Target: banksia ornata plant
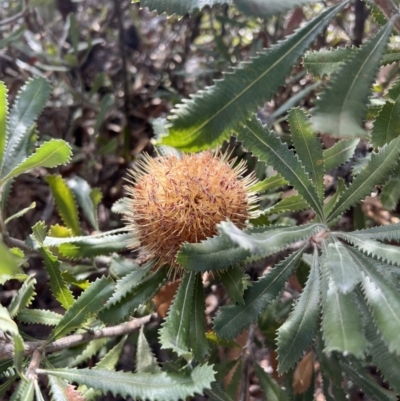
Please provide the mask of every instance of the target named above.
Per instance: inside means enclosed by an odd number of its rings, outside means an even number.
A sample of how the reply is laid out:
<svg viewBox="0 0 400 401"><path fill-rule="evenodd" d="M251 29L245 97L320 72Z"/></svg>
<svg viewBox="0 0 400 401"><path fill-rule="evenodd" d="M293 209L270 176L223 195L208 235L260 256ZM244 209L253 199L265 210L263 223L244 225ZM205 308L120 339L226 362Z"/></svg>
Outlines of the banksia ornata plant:
<svg viewBox="0 0 400 401"><path fill-rule="evenodd" d="M256 198L255 194L250 191L250 187L256 182L253 175L242 177L247 167L243 161L233 168L234 161L228 161L228 154L216 156L210 152L203 153L178 156L169 156L153 158L147 155L130 172L132 180L126 187L128 194L125 219L135 238L140 241L143 251L159 258L160 264L167 264L173 267L178 267L175 259L181 245L185 242L196 243L217 234L217 224L228 219L243 229L247 220L251 217Z"/></svg>

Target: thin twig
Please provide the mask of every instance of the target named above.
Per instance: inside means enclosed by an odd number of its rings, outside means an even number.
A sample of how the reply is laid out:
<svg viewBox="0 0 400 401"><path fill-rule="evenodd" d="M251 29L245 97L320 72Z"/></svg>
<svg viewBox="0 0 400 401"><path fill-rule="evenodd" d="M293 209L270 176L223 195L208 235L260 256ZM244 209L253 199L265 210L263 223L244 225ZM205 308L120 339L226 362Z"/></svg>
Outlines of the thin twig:
<svg viewBox="0 0 400 401"><path fill-rule="evenodd" d="M37 370L40 366L40 362L42 357L42 352L37 349L33 352L31 361L28 368L26 372L26 377L30 380L37 380L36 368Z"/></svg>
<svg viewBox="0 0 400 401"><path fill-rule="evenodd" d="M62 350L63 349L73 347L96 339L116 337L131 333L137 330L155 320L158 315L154 313L143 317L131 320L131 321L114 326L105 328L92 332L88 332L81 334L73 334L60 339L46 345L46 341L25 342L25 355L32 355L35 351L40 350L45 353L50 353ZM8 359L12 358L14 349L13 344L9 343L3 345L0 342L0 360Z"/></svg>

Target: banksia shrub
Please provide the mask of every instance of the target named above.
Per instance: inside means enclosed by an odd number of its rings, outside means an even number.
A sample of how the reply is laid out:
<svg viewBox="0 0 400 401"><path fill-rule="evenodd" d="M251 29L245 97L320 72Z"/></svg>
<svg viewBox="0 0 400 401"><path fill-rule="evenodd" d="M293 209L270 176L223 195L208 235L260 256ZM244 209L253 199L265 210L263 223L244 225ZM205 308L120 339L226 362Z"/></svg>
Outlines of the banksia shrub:
<svg viewBox="0 0 400 401"><path fill-rule="evenodd" d="M250 189L256 180L253 175L242 177L247 167L243 161L234 166L235 161L228 161L228 154L219 156L209 152L202 153L178 156L169 156L153 158L145 156L130 173L132 180L126 187L128 194L125 218L129 228L140 242L143 251L159 258L159 264L167 264L173 267L177 267L175 259L180 246L185 242L196 243L217 234L216 225L222 221L229 220L242 229L251 215L251 211L256 199Z"/></svg>

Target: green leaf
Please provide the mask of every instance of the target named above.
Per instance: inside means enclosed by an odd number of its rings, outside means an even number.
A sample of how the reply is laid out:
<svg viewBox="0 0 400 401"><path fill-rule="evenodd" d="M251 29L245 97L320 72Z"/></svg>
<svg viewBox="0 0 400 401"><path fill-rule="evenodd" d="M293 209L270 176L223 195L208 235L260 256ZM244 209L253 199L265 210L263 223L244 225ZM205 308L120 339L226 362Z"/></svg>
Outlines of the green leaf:
<svg viewBox="0 0 400 401"><path fill-rule="evenodd" d="M400 266L400 247L396 246L388 245L373 240L361 238L354 236L350 233L339 233L340 237L344 239L348 242L352 244L364 253L379 260L399 266Z"/></svg>
<svg viewBox="0 0 400 401"><path fill-rule="evenodd" d="M305 247L303 247L278 264L271 271L261 278L245 291L244 296L244 304L240 304L228 305L221 308L214 320L214 329L218 336L228 339L236 337L239 334L248 326L255 321L268 304L280 294L286 282L300 261Z"/></svg>
<svg viewBox="0 0 400 401"><path fill-rule="evenodd" d="M27 324L41 324L50 326L54 326L58 324L62 317L63 316L52 311L47 310L33 309L23 309L19 311L17 317L20 322Z"/></svg>
<svg viewBox="0 0 400 401"><path fill-rule="evenodd" d="M199 272L214 271L223 270L244 261L251 254L246 250L236 246L232 242L227 235L221 234L220 236L216 236L195 244L189 243L184 243L181 248L177 256L177 262L185 268L192 271Z"/></svg>
<svg viewBox="0 0 400 401"><path fill-rule="evenodd" d="M14 347L14 357L13 355L14 366L16 370L21 377L24 377L22 373L22 366L24 355L24 344L16 323L12 320L10 315L7 309L0 305L0 323L1 331L10 333L13 339Z"/></svg>
<svg viewBox="0 0 400 401"><path fill-rule="evenodd" d="M11 221L24 215L29 211L35 208L36 208L36 202L32 202L29 206L20 210L16 213L13 215L9 217L4 221L4 225L6 225Z"/></svg>
<svg viewBox="0 0 400 401"><path fill-rule="evenodd" d="M222 390L219 384L214 382L211 386L211 389L205 391L205 394L213 401L233 401L233 399L227 394Z"/></svg>
<svg viewBox="0 0 400 401"><path fill-rule="evenodd" d="M381 333L383 339L388 347L389 351L400 354L400 338L398 334L400 330L400 317L398 312L400 309L400 301L397 288L392 283L387 281L377 272L373 261L354 249L349 249L349 251L362 272L363 272L362 285L364 296L375 321L377 327Z"/></svg>
<svg viewBox="0 0 400 401"><path fill-rule="evenodd" d="M344 191L345 191L346 187L344 180L340 177L339 177L336 191L327 201L324 205L324 212L327 217L332 211L336 204L338 200L341 196ZM334 224L336 220L334 220L330 222L330 224Z"/></svg>
<svg viewBox="0 0 400 401"><path fill-rule="evenodd" d="M232 301L236 303L243 303L243 298L245 274L242 268L238 266L235 266L224 271L220 273L220 279L223 284L226 288L229 296Z"/></svg>
<svg viewBox="0 0 400 401"><path fill-rule="evenodd" d="M0 385L0 397L3 397L16 380L18 376L16 375L14 375L10 377L1 384ZM228 400L220 400L223 401L228 401ZM232 401L230 399L229 401ZM1 398L3 399L5 398Z"/></svg>
<svg viewBox="0 0 400 401"><path fill-rule="evenodd" d="M211 383L214 379L214 373L211 365L200 365L193 369L190 375L181 373L177 374L171 373L166 373L150 374L146 373L140 374L134 374L122 372L115 372L107 370L83 369L69 369L39 370L39 374L46 374L56 376L71 382L75 382L100 390L104 394L109 391L116 397L118 394L125 398L129 396L135 399L144 399L162 401L173 401L192 396L196 393L202 394L204 390L210 388Z"/></svg>
<svg viewBox="0 0 400 401"><path fill-rule="evenodd" d="M116 283L113 295L110 298L105 306L106 308L119 302L133 291L136 286L140 284L142 280L149 272L155 265L156 260L152 260L147 262L141 266L138 266L129 273L122 278L116 281Z"/></svg>
<svg viewBox="0 0 400 401"><path fill-rule="evenodd" d="M29 277L23 284L19 290L17 294L8 307L9 312L11 317L13 317L23 309L29 306L36 295L34 287L36 283L36 279L32 276Z"/></svg>
<svg viewBox="0 0 400 401"><path fill-rule="evenodd" d="M400 135L400 79L390 88L388 95L390 99L385 104L377 116L374 122L373 128L371 132L371 141L374 147L380 147L394 139Z"/></svg>
<svg viewBox="0 0 400 401"><path fill-rule="evenodd" d="M66 226L72 230L75 235L80 235L81 233L77 208L74 197L72 191L68 187L61 175L50 175L45 178L50 187L56 203L59 212L62 219Z"/></svg>
<svg viewBox="0 0 400 401"><path fill-rule="evenodd" d="M345 48L327 49L323 49L316 51L311 51L306 53L303 60L303 65L308 70L306 71L314 76L321 77L325 75L329 76L338 71L341 66L349 59L353 56L358 49L354 47L343 47Z"/></svg>
<svg viewBox="0 0 400 401"><path fill-rule="evenodd" d="M268 208L261 211L262 215L269 214L277 214L285 212L290 212L303 210L308 208L308 204L304 200L302 196L298 195L293 195L284 198L280 201L274 205Z"/></svg>
<svg viewBox="0 0 400 401"><path fill-rule="evenodd" d="M265 372L263 368L256 363L254 363L254 368L256 375L259 379L260 385L268 401L287 401L288 398L285 392L273 378L269 374Z"/></svg>
<svg viewBox="0 0 400 401"><path fill-rule="evenodd" d="M6 47L13 42L18 40L26 31L28 27L24 24L21 25L21 26L10 34L6 36L0 40L0 49L2 49ZM1 155L1 150L0 153Z"/></svg>
<svg viewBox="0 0 400 401"><path fill-rule="evenodd" d="M353 360L351 364L349 363L341 363L343 370L346 374L353 382L357 383L366 394L374 400L385 401L395 401L398 399L394 393L387 390L377 383L373 376L368 373L363 369L358 361Z"/></svg>
<svg viewBox="0 0 400 401"><path fill-rule="evenodd" d="M365 303L361 296L358 297L360 306L362 309L364 324L364 331L367 339L371 345L368 351L372 357L372 361L383 375L384 379L389 383L390 387L397 392L400 392L400 356L389 352L389 351L381 336L377 331L373 322L373 318Z"/></svg>
<svg viewBox="0 0 400 401"><path fill-rule="evenodd" d="M280 173L275 175L267 178L262 181L257 183L253 185L250 189L251 192L257 192L259 193L269 191L283 186L289 183L281 177Z"/></svg>
<svg viewBox="0 0 400 401"><path fill-rule="evenodd" d="M341 293L348 293L353 290L356 285L361 279L359 270L355 264L351 256L347 251L347 247L340 242L336 238L332 237L332 241L323 247L323 259L322 268L327 271L335 286Z"/></svg>
<svg viewBox="0 0 400 401"><path fill-rule="evenodd" d="M112 94L106 94L102 99L100 104L100 108L96 121L94 128L94 133L97 134L99 133L99 130L102 124L105 119L107 114L114 103L115 99L114 95Z"/></svg>
<svg viewBox="0 0 400 401"><path fill-rule="evenodd" d="M84 323L88 320L88 318L95 314L100 310L111 295L113 290L113 285L111 280L103 276L103 277L92 283L79 297L71 307L64 315L60 322L57 325L49 336L46 342L50 342L53 340L61 337L80 327Z"/></svg>
<svg viewBox="0 0 400 401"><path fill-rule="evenodd" d="M290 127L292 141L295 147L297 155L314 184L321 201L323 199L324 191L323 181L324 171L324 162L321 142L311 127L311 123L302 109L292 109L288 115L288 120Z"/></svg>
<svg viewBox="0 0 400 401"><path fill-rule="evenodd" d="M337 142L330 148L323 151L323 156L325 167L325 171L329 171L347 162L354 154L354 152L359 142L359 139L344 139Z"/></svg>
<svg viewBox="0 0 400 401"><path fill-rule="evenodd" d="M106 304L105 308L100 312L99 318L106 323L117 323L126 320L140 305L149 301L155 294L167 279L167 275L168 267L162 267L142 281L136 286L119 302L114 305Z"/></svg>
<svg viewBox="0 0 400 401"><path fill-rule="evenodd" d="M205 301L204 290L202 282L202 274L196 274L194 289L192 311L190 317L190 325L189 348L192 352L195 359L202 362L209 353L210 349L205 333L206 328L205 309Z"/></svg>
<svg viewBox="0 0 400 401"><path fill-rule="evenodd" d="M380 195L380 199L382 204L382 207L386 210L392 211L396 209L398 203L400 198L400 182L399 178L391 180L386 184L382 190Z"/></svg>
<svg viewBox="0 0 400 401"><path fill-rule="evenodd" d="M213 147L229 137L234 129L241 130L238 125L247 118L265 101L270 99L271 95L284 83L285 76L289 74L293 66L306 49L316 38L333 17L337 13L344 7L346 1L325 10L317 17L284 41L277 44L230 72L225 74L222 80L217 81L215 85L195 95L191 99L177 107L170 120L169 135L162 139L163 144L172 146L187 151L196 151Z"/></svg>
<svg viewBox="0 0 400 401"><path fill-rule="evenodd" d="M163 349L172 349L178 356L182 356L188 360L192 358L192 355L189 349L190 321L191 320L192 304L196 274L193 272L187 272L184 277L175 296L174 300L169 309L168 315L159 332L159 340Z"/></svg>
<svg viewBox="0 0 400 401"><path fill-rule="evenodd" d="M398 137L380 149L379 153L372 153L371 158L367 165L355 178L352 183L343 193L336 204L329 217L329 221L339 216L352 206L356 204L371 193L375 189L375 185L384 184L390 178L390 174L396 165L398 160L398 156L400 152L400 137Z"/></svg>
<svg viewBox="0 0 400 401"><path fill-rule="evenodd" d="M0 81L0 167L2 163L3 153L5 148L6 142L6 136L7 122L8 110L7 93L7 89L4 83Z"/></svg>
<svg viewBox="0 0 400 401"><path fill-rule="evenodd" d="M329 86L320 96L316 102L316 106L313 112L313 125L314 129L323 133L328 133L338 137L345 137L366 136L365 131L361 127L361 123L365 115L366 109L366 104L375 75L379 67L380 58L382 56L393 27L392 20L384 27L366 44L362 46L355 52L353 57L346 62L332 79Z"/></svg>
<svg viewBox="0 0 400 401"><path fill-rule="evenodd" d="M184 15L187 13L192 14L196 10L200 10L206 6L222 5L226 4L231 5L233 4L232 0L165 0L161 1L155 0L140 0L141 7L148 7L150 11L155 10L160 14L165 12L169 15L174 14L180 15Z"/></svg>
<svg viewBox="0 0 400 401"><path fill-rule="evenodd" d="M242 127L238 133L238 140L243 141L243 147L251 152L261 160L273 166L298 192L304 199L316 212L321 217L323 216L322 203L318 196L316 189L298 158L292 150L288 149L287 145L282 143L267 127L262 125L260 121L254 117L252 120L246 122L246 125Z"/></svg>
<svg viewBox="0 0 400 401"><path fill-rule="evenodd" d="M56 256L53 255L43 243L46 235L46 227L43 222L39 222L34 226L32 227L33 233L31 237L36 245L37 243L39 248L38 251L43 258L45 267L50 279L50 286L51 290L58 302L66 309L72 306L74 299L70 290L62 276L60 270L61 263Z"/></svg>
<svg viewBox="0 0 400 401"><path fill-rule="evenodd" d="M70 398L67 392L67 388L68 384L63 380L57 377L53 376L49 376L48 379L48 383L50 388L50 392L52 396L52 400L55 401L70 401Z"/></svg>
<svg viewBox="0 0 400 401"><path fill-rule="evenodd" d="M239 229L231 222L223 222L219 224L219 229L229 236L232 241L241 247L261 257L265 257L273 254L285 248L290 244L310 237L320 231L326 228L324 225L317 223L311 223L300 226L287 226L277 228L273 226L263 227L257 228L255 232L248 233Z"/></svg>
<svg viewBox="0 0 400 401"><path fill-rule="evenodd" d="M96 188L92 190L87 182L83 179L77 176L67 180L67 185L72 191L79 205L82 209L85 216L89 222L96 231L99 231L97 211L97 207L101 200L102 195L100 190Z"/></svg>
<svg viewBox="0 0 400 401"><path fill-rule="evenodd" d="M242 12L246 15L254 16L261 18L265 18L269 16L278 14L283 13L293 8L301 6L309 3L313 3L318 0L267 0L269 1L261 0L235 0L235 6Z"/></svg>
<svg viewBox="0 0 400 401"><path fill-rule="evenodd" d="M143 332L143 326L140 331L138 340L137 344L136 357L136 373L145 373L156 374L161 372L161 369L158 364Z"/></svg>
<svg viewBox="0 0 400 401"><path fill-rule="evenodd" d="M12 278L24 275L24 272L21 267L19 267L15 259L7 247L0 241L0 252L1 256L0 261L0 285L4 284L8 280Z"/></svg>
<svg viewBox="0 0 400 401"><path fill-rule="evenodd" d="M20 381L10 400L11 401L33 401L34 397L34 383L33 379L28 381Z"/></svg>
<svg viewBox="0 0 400 401"><path fill-rule="evenodd" d="M111 253L125 250L132 245L136 243L131 233L126 233L126 229L117 229L111 231L100 233L95 235L64 238L52 237L46 237L44 244L49 247L53 247L57 246L63 255L69 258L78 258L93 257L101 255L106 255Z"/></svg>
<svg viewBox="0 0 400 401"><path fill-rule="evenodd" d="M32 155L25 159L5 176L0 182L0 185L6 181L23 173L34 168L41 167L53 168L66 163L70 160L72 153L71 148L64 140L51 139L51 140L42 144Z"/></svg>
<svg viewBox="0 0 400 401"><path fill-rule="evenodd" d="M320 286L319 268L318 251L315 249L310 273L306 284L302 292L289 317L282 326L278 329L277 336L277 348L279 365L278 372L283 373L290 369L302 356L307 347L311 344L317 328L319 318Z"/></svg>
<svg viewBox="0 0 400 401"><path fill-rule="evenodd" d="M324 340L326 346L324 352L329 353L333 351L337 351L342 353L346 356L350 354L361 358L367 345L367 340L363 337L361 329L362 327L361 318L355 300L352 293L344 294L337 288L328 272L322 276L323 288L323 316L322 325Z"/></svg>
<svg viewBox="0 0 400 401"><path fill-rule="evenodd" d="M390 241L400 241L400 222L395 224L386 225L382 226L378 226L367 229L350 232L346 234L352 237L355 237L359 239L371 239L383 241L387 240Z"/></svg>
<svg viewBox="0 0 400 401"><path fill-rule="evenodd" d="M5 177L12 170L23 161L16 155L20 154L20 146L25 145L25 140L31 133L30 128L44 107L49 97L51 90L49 82L43 78L37 77L27 81L27 83L21 88L10 112L3 156L0 166L0 177Z"/></svg>

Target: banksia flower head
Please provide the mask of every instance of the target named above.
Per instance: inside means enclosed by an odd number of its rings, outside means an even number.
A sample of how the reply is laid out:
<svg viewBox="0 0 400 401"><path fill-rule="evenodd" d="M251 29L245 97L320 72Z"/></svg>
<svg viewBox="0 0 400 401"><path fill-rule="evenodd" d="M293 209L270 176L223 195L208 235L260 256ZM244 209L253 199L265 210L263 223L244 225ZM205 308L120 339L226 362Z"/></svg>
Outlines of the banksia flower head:
<svg viewBox="0 0 400 401"><path fill-rule="evenodd" d="M129 196L126 205L125 219L129 228L140 243L143 251L159 258L159 264L166 264L179 269L175 258L183 242L197 243L218 233L216 225L228 219L241 228L245 226L246 222L251 216L256 200L256 195L249 190L256 181L254 175L242 176L246 169L244 160L234 167L235 160L228 161L229 155L225 154L218 156L208 151L203 153L178 156L172 155L154 158L145 155L130 172L131 180L125 188Z"/></svg>

